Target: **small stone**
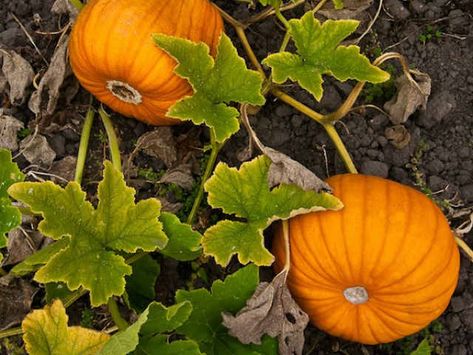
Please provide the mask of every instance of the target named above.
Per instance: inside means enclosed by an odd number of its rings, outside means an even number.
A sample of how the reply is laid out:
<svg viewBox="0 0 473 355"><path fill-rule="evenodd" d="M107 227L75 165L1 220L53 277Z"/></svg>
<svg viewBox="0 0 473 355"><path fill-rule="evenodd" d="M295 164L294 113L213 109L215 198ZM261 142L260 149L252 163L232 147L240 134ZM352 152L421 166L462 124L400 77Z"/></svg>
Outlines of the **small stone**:
<svg viewBox="0 0 473 355"><path fill-rule="evenodd" d="M464 185L464 186L460 188L462 198L466 201L464 202L473 202L473 184L469 183L471 184Z"/></svg>
<svg viewBox="0 0 473 355"><path fill-rule="evenodd" d="M469 147L467 146L460 148L457 153L458 153L458 157L463 158L469 158L472 154L472 153Z"/></svg>
<svg viewBox="0 0 473 355"><path fill-rule="evenodd" d="M446 318L446 325L451 332L452 332L458 329L461 325L461 321L457 314L449 314Z"/></svg>
<svg viewBox="0 0 473 355"><path fill-rule="evenodd" d="M369 160L362 163L360 171L364 174L369 175L377 176L381 177L386 178L388 177L389 167L387 164L382 162Z"/></svg>
<svg viewBox="0 0 473 355"><path fill-rule="evenodd" d="M334 87L330 85L325 88L324 89L324 93L321 101L320 104L329 111L334 111L339 108L342 102L341 96L340 95Z"/></svg>
<svg viewBox="0 0 473 355"><path fill-rule="evenodd" d="M401 183L407 183L409 180L409 176L407 172L403 169L398 167L393 167L390 172L391 177L396 181L400 182Z"/></svg>
<svg viewBox="0 0 473 355"><path fill-rule="evenodd" d="M383 128L388 124L389 120L387 116L383 114L379 114L375 116L370 120L368 122L373 129L377 130Z"/></svg>
<svg viewBox="0 0 473 355"><path fill-rule="evenodd" d="M444 169L445 167L443 162L438 159L435 159L426 164L426 169L432 173L433 174L438 174L445 170Z"/></svg>
<svg viewBox="0 0 473 355"><path fill-rule="evenodd" d="M276 127L278 128L274 128L271 132L270 145L273 146L280 146L287 142L290 138L290 132L287 130L280 127Z"/></svg>
<svg viewBox="0 0 473 355"><path fill-rule="evenodd" d="M66 151L66 150L65 146L66 142L65 138L61 135L57 134L55 135L49 139L49 143L51 147L56 153L57 157L60 158L64 156Z"/></svg>
<svg viewBox="0 0 473 355"><path fill-rule="evenodd" d="M421 0L413 0L410 2L410 6L414 13L420 14L424 13L427 9L425 2Z"/></svg>
<svg viewBox="0 0 473 355"><path fill-rule="evenodd" d="M453 297L451 300L451 306L453 311L457 313L462 311L467 308L467 307L462 297L458 296L457 297Z"/></svg>
<svg viewBox="0 0 473 355"><path fill-rule="evenodd" d="M399 20L403 20L407 19L411 15L408 9L398 0L387 0L385 3L388 12L397 19Z"/></svg>

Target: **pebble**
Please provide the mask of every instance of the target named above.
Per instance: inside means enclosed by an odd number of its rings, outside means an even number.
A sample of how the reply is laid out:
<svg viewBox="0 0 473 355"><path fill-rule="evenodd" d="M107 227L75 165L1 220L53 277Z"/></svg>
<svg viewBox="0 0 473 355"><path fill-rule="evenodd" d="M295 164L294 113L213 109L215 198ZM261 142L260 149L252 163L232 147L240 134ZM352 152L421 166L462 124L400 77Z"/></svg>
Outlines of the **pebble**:
<svg viewBox="0 0 473 355"><path fill-rule="evenodd" d="M473 183L472 183L465 185L460 188L462 198L466 201L464 202L473 202Z"/></svg>
<svg viewBox="0 0 473 355"><path fill-rule="evenodd" d="M0 33L0 43L8 47L12 47L16 45L18 40L20 37L21 39L22 34L21 30L19 28L13 27L9 28L4 31Z"/></svg>
<svg viewBox="0 0 473 355"><path fill-rule="evenodd" d="M411 1L410 2L410 7L414 13L420 14L424 13L427 9L425 2L421 0L413 0Z"/></svg>
<svg viewBox="0 0 473 355"><path fill-rule="evenodd" d="M446 325L451 332L452 332L458 329L461 325L462 324L460 318L455 314L451 313L447 315L446 320Z"/></svg>
<svg viewBox="0 0 473 355"><path fill-rule="evenodd" d="M378 161L369 160L362 163L360 170L363 174L370 175L378 176L380 177L387 178L388 177L389 167L386 163Z"/></svg>
<svg viewBox="0 0 473 355"><path fill-rule="evenodd" d="M341 104L342 103L342 99L340 95L336 89L333 86L329 85L331 86L326 86L324 89L324 93L322 99L320 103L324 108L331 112L336 110Z"/></svg>
<svg viewBox="0 0 473 355"><path fill-rule="evenodd" d="M65 137L60 134L56 134L49 139L49 143L51 147L56 153L57 157L60 158L64 157L66 150L66 141Z"/></svg>
<svg viewBox="0 0 473 355"><path fill-rule="evenodd" d="M387 0L385 3L386 8L389 13L395 18L399 20L403 20L407 19L411 15L408 9L403 5L401 1L397 0Z"/></svg>

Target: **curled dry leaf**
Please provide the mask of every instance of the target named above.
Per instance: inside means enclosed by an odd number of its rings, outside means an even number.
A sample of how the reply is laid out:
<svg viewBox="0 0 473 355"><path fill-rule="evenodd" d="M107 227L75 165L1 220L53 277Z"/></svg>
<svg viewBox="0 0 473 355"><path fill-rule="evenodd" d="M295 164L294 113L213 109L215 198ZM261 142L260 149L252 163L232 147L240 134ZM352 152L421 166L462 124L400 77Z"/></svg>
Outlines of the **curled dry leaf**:
<svg viewBox="0 0 473 355"><path fill-rule="evenodd" d="M385 103L384 108L390 115L390 119L393 124L398 124L406 122L409 116L413 114L419 107L425 110L427 102L431 92L431 79L429 75L421 72L416 72L413 76L416 81L414 82L405 75L400 76L396 81L397 93L391 100Z"/></svg>
<svg viewBox="0 0 473 355"><path fill-rule="evenodd" d="M191 164L181 164L177 166L166 171L159 181L161 183L172 183L186 190L191 190L194 185L194 180L191 169L192 168Z"/></svg>
<svg viewBox="0 0 473 355"><path fill-rule="evenodd" d="M69 39L69 35L62 35L53 54L49 67L40 81L38 89L32 95L28 104L30 110L36 114L50 115L54 112L59 96L59 90L64 80L70 71L68 67L67 47Z"/></svg>
<svg viewBox="0 0 473 355"><path fill-rule="evenodd" d="M279 353L283 355L302 354L304 342L304 330L309 321L308 317L300 308L293 299L286 285L287 270L284 270L276 276L271 283L261 283L257 288L254 294L247 302L246 306L237 313L236 316L226 313L222 313L223 321L223 325L229 329L229 334L238 338L240 342L247 344L251 343L260 344L262 335L266 334L272 337L278 337L279 345Z"/></svg>
<svg viewBox="0 0 473 355"><path fill-rule="evenodd" d="M385 133L386 138L389 140L392 145L399 149L402 149L408 145L411 139L411 136L408 130L402 125L397 125L390 127L386 128Z"/></svg>
<svg viewBox="0 0 473 355"><path fill-rule="evenodd" d="M45 167L50 167L56 156L56 152L52 149L44 136L38 134L29 136L22 140L20 144L20 149L23 155L28 162L32 164L36 164Z"/></svg>
<svg viewBox="0 0 473 355"><path fill-rule="evenodd" d="M20 121L12 116L4 115L2 109L0 109L0 148L5 148L15 152L18 148L18 143L17 134L20 129L24 128L24 124Z"/></svg>
<svg viewBox="0 0 473 355"><path fill-rule="evenodd" d="M19 263L38 250L45 239L43 235L37 231L33 231L29 233L24 232L18 228L13 230L8 233L8 254L4 261L3 261L2 265L13 265Z"/></svg>
<svg viewBox="0 0 473 355"><path fill-rule="evenodd" d="M36 289L28 282L20 278L13 278L10 274L1 278L0 279L0 330L3 330L20 323L26 315L30 312L31 308L32 299L36 291Z"/></svg>
<svg viewBox="0 0 473 355"><path fill-rule="evenodd" d="M34 72L32 66L25 59L15 52L11 50L0 49L0 59L3 59L3 65L0 73L0 77L3 75L9 87L9 96L10 102L14 105L18 105L22 104L25 98L25 92L27 87L32 83L34 76Z"/></svg>
<svg viewBox="0 0 473 355"><path fill-rule="evenodd" d="M51 8L51 12L57 14L61 15L66 14L73 20L75 19L79 12L78 9L74 6L72 4L69 0L56 0L52 6Z"/></svg>
<svg viewBox="0 0 473 355"><path fill-rule="evenodd" d="M53 176L52 180L57 183L63 183L66 181L72 181L74 178L75 171L77 160L77 158L73 156L67 156L62 159L54 162L49 170L50 173L58 177L63 178L61 179L57 178Z"/></svg>
<svg viewBox="0 0 473 355"><path fill-rule="evenodd" d="M292 159L286 155L274 149L267 147L261 142L252 128L249 122L246 105L241 105L241 118L249 134L249 145L248 152L252 151L251 150L252 141L266 156L268 156L272 163L270 167L268 179L271 188L280 184L294 184L305 190L312 190L317 192L322 191L331 191L331 187L318 177L311 171L298 162Z"/></svg>
<svg viewBox="0 0 473 355"><path fill-rule="evenodd" d="M134 152L130 155L131 160L138 151L143 151L148 155L162 160L167 167L171 167L175 163L177 158L176 143L170 127L159 127L152 131L144 134L138 139Z"/></svg>

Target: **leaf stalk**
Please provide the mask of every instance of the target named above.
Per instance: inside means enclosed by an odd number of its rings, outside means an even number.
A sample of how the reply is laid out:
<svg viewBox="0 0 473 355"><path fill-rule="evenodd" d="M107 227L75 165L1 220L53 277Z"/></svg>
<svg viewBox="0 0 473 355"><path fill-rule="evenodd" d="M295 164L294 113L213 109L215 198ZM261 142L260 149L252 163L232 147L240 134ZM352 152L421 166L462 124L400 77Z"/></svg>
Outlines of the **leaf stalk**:
<svg viewBox="0 0 473 355"><path fill-rule="evenodd" d="M107 134L109 145L112 163L116 170L122 171L121 159L118 141L114 128L109 116L101 106L99 109L99 114L101 118Z"/></svg>

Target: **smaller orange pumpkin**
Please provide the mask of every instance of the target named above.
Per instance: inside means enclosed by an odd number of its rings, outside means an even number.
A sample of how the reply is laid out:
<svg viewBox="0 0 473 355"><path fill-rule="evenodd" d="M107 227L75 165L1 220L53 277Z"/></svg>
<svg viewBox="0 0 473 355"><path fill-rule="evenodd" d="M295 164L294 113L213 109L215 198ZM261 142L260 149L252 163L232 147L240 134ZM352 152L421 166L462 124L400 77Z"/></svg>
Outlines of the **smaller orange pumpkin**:
<svg viewBox="0 0 473 355"><path fill-rule="evenodd" d="M457 283L459 271L459 252L448 223L441 211L429 198L414 189L389 180L368 176L348 174L331 177L327 182L333 187L333 193L345 204L342 210L311 213L293 218L289 221L291 267L287 283L294 297L303 310L308 314L313 324L328 333L350 340L368 344L373 344L390 342L419 331L440 315L446 308ZM274 240L273 251L276 258L275 268L279 271L284 267L285 253L281 227Z"/></svg>
<svg viewBox="0 0 473 355"><path fill-rule="evenodd" d="M192 89L186 80L179 77L173 72L177 62L153 43L152 34L159 33L181 37L197 42L204 42L209 45L212 55L215 55L219 39L223 30L223 21L216 7L208 0L92 0L81 11L73 28L69 45L70 62L74 73L82 85L99 100L121 114L155 125L172 124L181 122L166 117L166 112L178 100L188 95L192 95Z"/></svg>

